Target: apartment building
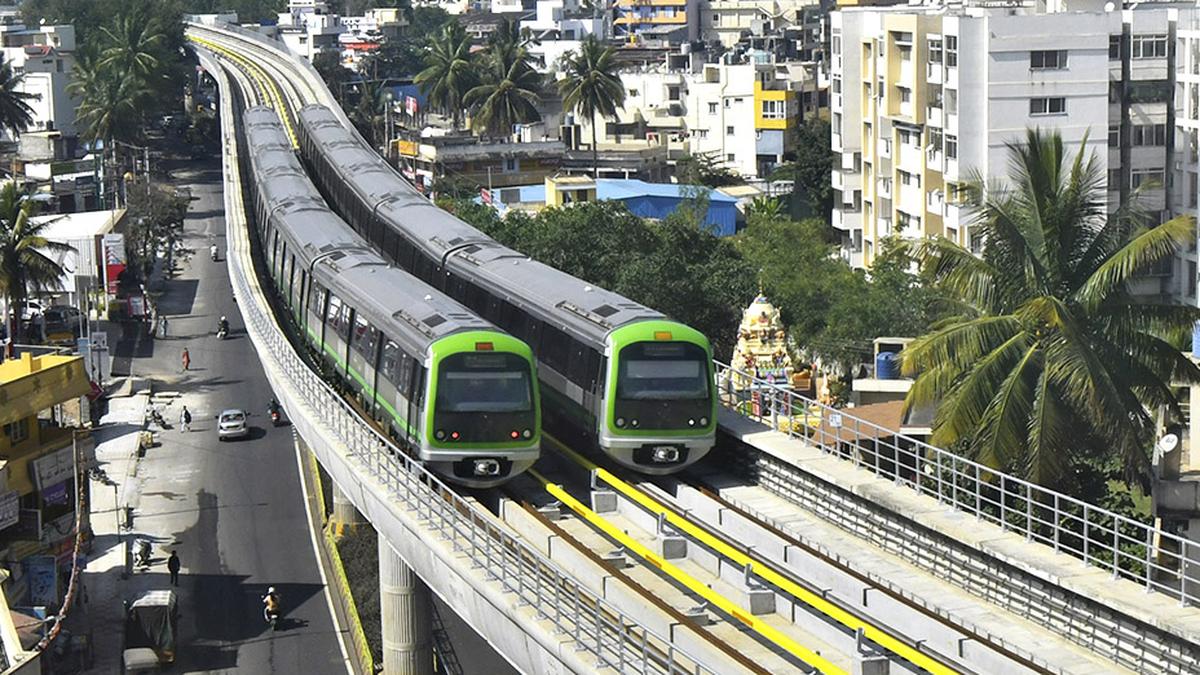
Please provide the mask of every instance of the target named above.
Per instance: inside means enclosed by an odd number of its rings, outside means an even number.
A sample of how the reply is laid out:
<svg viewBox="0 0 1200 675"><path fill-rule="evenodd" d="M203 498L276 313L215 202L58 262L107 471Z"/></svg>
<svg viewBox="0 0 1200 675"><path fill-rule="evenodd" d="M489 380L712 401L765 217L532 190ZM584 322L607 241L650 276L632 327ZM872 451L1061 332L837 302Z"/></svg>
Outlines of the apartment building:
<svg viewBox="0 0 1200 675"><path fill-rule="evenodd" d="M732 47L748 35L782 34L789 28L807 31L796 37L808 44L815 35L819 43L823 11L832 7L833 3L825 0L705 0L701 7L701 32L704 40L718 42L727 47Z"/></svg>
<svg viewBox="0 0 1200 675"><path fill-rule="evenodd" d="M806 85L804 80L790 79L796 73L786 64L739 64L703 63L695 58L687 68L655 67L620 73L626 92L626 101L615 120L606 120L597 131L597 140L601 148L613 148L622 142L643 143L650 141L667 145L669 160L674 161L685 155L709 155L719 164L749 179L764 179L794 148L794 129L799 120L798 92ZM592 120L578 119L579 137L584 145L590 144Z"/></svg>
<svg viewBox="0 0 1200 675"><path fill-rule="evenodd" d="M29 28L17 22L0 26L0 46L6 63L10 64L15 74L23 77L16 89L36 97L26 100L33 113L29 131L60 132L64 138L69 151L73 152L77 132L75 124L78 100L67 93L67 87L71 81L75 64L76 36L72 25L47 25Z"/></svg>
<svg viewBox="0 0 1200 675"><path fill-rule="evenodd" d="M677 42L688 42L696 40L699 35L700 0L616 0L613 8L614 16L613 24L615 36L635 44L640 38L649 37Z"/></svg>
<svg viewBox="0 0 1200 675"><path fill-rule="evenodd" d="M1115 208L1137 188L1142 206L1158 218L1167 206L1174 141L1173 91L1175 10L1160 6L1121 11L1050 12L1033 7L999 9L959 4L953 7L879 7L844 9L832 14L830 75L832 144L837 157L832 178L836 193L833 225L844 232L844 252L854 266L869 267L883 238L895 234L907 237L942 236L978 250L962 200L966 182L1005 180L1008 169L1007 143L1019 140L1028 128L1056 129L1068 145L1093 153L1106 172L1111 206ZM1178 285L1171 282L1170 270L1159 270L1142 282L1144 294L1171 294Z"/></svg>

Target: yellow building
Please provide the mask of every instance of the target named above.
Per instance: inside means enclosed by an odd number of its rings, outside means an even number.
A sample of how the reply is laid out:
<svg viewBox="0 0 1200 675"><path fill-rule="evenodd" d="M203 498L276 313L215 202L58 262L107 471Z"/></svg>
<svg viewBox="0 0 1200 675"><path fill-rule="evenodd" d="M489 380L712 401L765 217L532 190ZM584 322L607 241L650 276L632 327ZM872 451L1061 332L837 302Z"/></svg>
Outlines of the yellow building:
<svg viewBox="0 0 1200 675"><path fill-rule="evenodd" d="M94 451L91 435L83 435L75 428L64 425L63 404L73 403L91 390L81 357L61 355L33 356L27 353L0 364L0 536L0 553L6 561L22 561L30 556L58 558L60 563L69 556L74 539L75 503L75 452L77 448L85 463L91 463ZM12 565L9 572L14 575L7 588L10 600L23 599L28 585L21 579L22 565ZM29 598L30 604L46 604L43 598Z"/></svg>
<svg viewBox="0 0 1200 675"><path fill-rule="evenodd" d="M586 176L555 176L545 178L545 207L560 207L568 204L597 201L597 187L594 179Z"/></svg>

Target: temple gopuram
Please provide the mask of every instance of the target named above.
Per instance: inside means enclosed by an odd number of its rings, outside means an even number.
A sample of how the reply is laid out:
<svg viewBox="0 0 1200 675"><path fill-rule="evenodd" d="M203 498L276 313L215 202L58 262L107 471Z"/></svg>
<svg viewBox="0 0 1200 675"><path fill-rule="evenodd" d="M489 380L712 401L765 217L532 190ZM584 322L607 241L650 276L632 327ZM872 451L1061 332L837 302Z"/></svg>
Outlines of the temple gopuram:
<svg viewBox="0 0 1200 675"><path fill-rule="evenodd" d="M737 342L731 362L733 367L766 382L802 393L811 390L811 371L807 366L797 371L793 364L787 345L786 331L781 320L779 310L771 304L761 292L744 311ZM735 390L743 390L751 387L748 378L735 376L733 385Z"/></svg>

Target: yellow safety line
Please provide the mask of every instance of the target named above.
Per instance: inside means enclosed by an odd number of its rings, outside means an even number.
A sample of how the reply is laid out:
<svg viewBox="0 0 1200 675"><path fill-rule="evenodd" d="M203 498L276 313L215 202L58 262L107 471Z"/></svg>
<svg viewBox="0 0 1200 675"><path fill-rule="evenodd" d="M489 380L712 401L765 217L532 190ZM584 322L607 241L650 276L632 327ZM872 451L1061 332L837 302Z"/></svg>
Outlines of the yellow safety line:
<svg viewBox="0 0 1200 675"><path fill-rule="evenodd" d="M284 126L294 149L299 147L298 138L287 114L287 108L284 102L284 98L275 81L270 77L257 65L238 54L209 40L194 36L188 36L189 39L223 55L241 65L253 79L259 81L271 102L271 107L275 108Z"/></svg>
<svg viewBox="0 0 1200 675"><path fill-rule="evenodd" d="M720 610L733 617L760 635L822 673L833 675L846 675L846 671L832 663L817 653L805 647L740 606L729 600L643 545L567 493L562 487L549 481L536 470L530 469L527 473L540 482L548 493L573 510L588 522L624 547Z"/></svg>
<svg viewBox="0 0 1200 675"><path fill-rule="evenodd" d="M544 436L580 465L594 472L599 478L631 500L656 515L663 515L671 525L743 568L747 566L761 578L853 631L862 630L865 637L917 666L937 675L952 675L959 672L933 658L787 578L772 569L692 523L671 509L582 456L555 438L542 432Z"/></svg>

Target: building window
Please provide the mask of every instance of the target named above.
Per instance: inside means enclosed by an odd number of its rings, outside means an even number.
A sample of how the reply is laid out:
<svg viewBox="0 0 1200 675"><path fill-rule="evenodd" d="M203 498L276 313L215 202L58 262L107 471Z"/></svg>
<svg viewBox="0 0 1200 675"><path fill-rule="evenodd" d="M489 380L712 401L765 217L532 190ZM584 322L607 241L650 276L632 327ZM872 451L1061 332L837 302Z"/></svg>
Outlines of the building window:
<svg viewBox="0 0 1200 675"><path fill-rule="evenodd" d="M732 103L731 99L727 98L723 99L724 108L726 109L730 109L732 104Z"/></svg>
<svg viewBox="0 0 1200 675"><path fill-rule="evenodd" d="M503 171L506 173L513 173L519 171L520 167L519 159L513 158L506 158L504 161Z"/></svg>
<svg viewBox="0 0 1200 675"><path fill-rule="evenodd" d="M1110 169L1108 173L1108 190L1113 191L1118 191L1121 181L1121 173L1120 169Z"/></svg>
<svg viewBox="0 0 1200 675"><path fill-rule="evenodd" d="M942 51L943 47L943 42L939 39L930 39L928 42L928 61L932 64L941 64L943 60L943 55Z"/></svg>
<svg viewBox="0 0 1200 675"><path fill-rule="evenodd" d="M1163 168L1150 168L1148 169L1133 169L1131 173L1131 189L1137 189L1144 185L1148 188L1163 188L1164 172Z"/></svg>
<svg viewBox="0 0 1200 675"><path fill-rule="evenodd" d="M1039 97L1030 99L1030 115L1036 116L1045 115L1057 115L1066 114L1066 103L1064 97Z"/></svg>
<svg viewBox="0 0 1200 675"><path fill-rule="evenodd" d="M897 88L899 96L901 103L909 103L911 100L912 93L910 89L903 87L898 86Z"/></svg>
<svg viewBox="0 0 1200 675"><path fill-rule="evenodd" d="M740 97L738 97L734 99L734 104L739 104L743 103L744 99Z"/></svg>
<svg viewBox="0 0 1200 675"><path fill-rule="evenodd" d="M1167 102L1171 100L1172 89L1169 80L1141 80L1128 83L1128 99L1130 103L1152 103Z"/></svg>
<svg viewBox="0 0 1200 675"><path fill-rule="evenodd" d="M957 159L957 137L953 135L947 135L945 138L945 153L947 158L952 159Z"/></svg>
<svg viewBox="0 0 1200 675"><path fill-rule="evenodd" d="M1165 146L1167 133L1165 124L1151 124L1149 125L1137 125L1133 127L1133 136L1132 145L1137 146ZM1111 140L1112 132L1110 127L1110 142Z"/></svg>
<svg viewBox="0 0 1200 675"><path fill-rule="evenodd" d="M1110 125L1108 129L1108 147L1119 147L1120 143L1120 125Z"/></svg>
<svg viewBox="0 0 1200 675"><path fill-rule="evenodd" d="M958 114L957 101L957 89L946 89L944 92L944 98L946 113L949 114Z"/></svg>
<svg viewBox="0 0 1200 675"><path fill-rule="evenodd" d="M1035 50L1030 52L1030 68L1034 70L1044 70L1065 69L1067 66L1067 54L1069 53L1065 50Z"/></svg>
<svg viewBox="0 0 1200 675"><path fill-rule="evenodd" d="M735 127L730 125L726 127L726 135L731 136L735 134Z"/></svg>
<svg viewBox="0 0 1200 675"><path fill-rule="evenodd" d="M639 94L639 90L637 89L629 89L628 91L628 95L634 97L638 96Z"/></svg>
<svg viewBox="0 0 1200 675"><path fill-rule="evenodd" d="M11 445L15 445L25 440L29 437L29 430L28 419L26 418L4 425L4 435L8 437Z"/></svg>
<svg viewBox="0 0 1200 675"><path fill-rule="evenodd" d="M715 102L708 102L708 115L716 115L718 112L718 104Z"/></svg>
<svg viewBox="0 0 1200 675"><path fill-rule="evenodd" d="M1141 59L1164 58L1167 56L1167 35L1136 35L1132 37L1131 50L1131 57L1134 59Z"/></svg>
<svg viewBox="0 0 1200 675"><path fill-rule="evenodd" d="M957 45L957 36L945 36L944 40L945 56L945 62L948 67L956 67L958 54Z"/></svg>
<svg viewBox="0 0 1200 675"><path fill-rule="evenodd" d="M901 184L907 186L913 186L920 187L920 177L917 175L900 169L898 172Z"/></svg>
<svg viewBox="0 0 1200 675"><path fill-rule="evenodd" d="M732 163L736 161L734 153L728 153L726 156L726 161Z"/></svg>
<svg viewBox="0 0 1200 675"><path fill-rule="evenodd" d="M668 100L673 101L678 101L680 98L680 88L676 86L668 86Z"/></svg>
<svg viewBox="0 0 1200 675"><path fill-rule="evenodd" d="M1197 290L1197 274L1198 276L1197 263L1194 261L1189 261L1188 267L1189 271L1188 288L1188 296L1195 297Z"/></svg>
<svg viewBox="0 0 1200 675"><path fill-rule="evenodd" d="M913 130L900 128L899 131L899 137L900 143L909 145L918 146L920 145L920 132Z"/></svg>
<svg viewBox="0 0 1200 675"><path fill-rule="evenodd" d="M1121 59L1121 35L1109 35L1109 60L1117 61Z"/></svg>
<svg viewBox="0 0 1200 675"><path fill-rule="evenodd" d="M837 94L842 93L842 82L841 78L836 76L831 79L831 89L832 93Z"/></svg>
<svg viewBox="0 0 1200 675"><path fill-rule="evenodd" d="M706 139L708 136L708 129L698 129L694 131L698 139Z"/></svg>
<svg viewBox="0 0 1200 675"><path fill-rule="evenodd" d="M911 226L919 228L920 226L920 216L914 216L903 211L897 211L897 230L902 230Z"/></svg>
<svg viewBox="0 0 1200 675"><path fill-rule="evenodd" d="M762 102L762 118L770 120L781 120L785 118L785 101L767 100Z"/></svg>

